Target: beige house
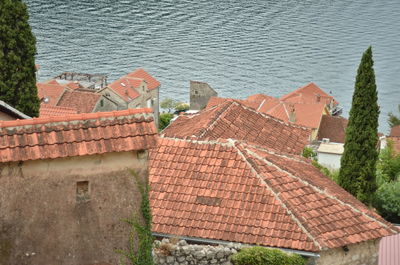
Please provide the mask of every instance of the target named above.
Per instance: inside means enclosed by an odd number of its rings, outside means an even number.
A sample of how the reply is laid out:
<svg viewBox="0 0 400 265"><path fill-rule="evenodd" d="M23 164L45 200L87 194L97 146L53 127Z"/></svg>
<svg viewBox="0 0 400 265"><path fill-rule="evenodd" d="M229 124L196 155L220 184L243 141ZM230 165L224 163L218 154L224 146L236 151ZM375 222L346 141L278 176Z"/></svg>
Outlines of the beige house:
<svg viewBox="0 0 400 265"><path fill-rule="evenodd" d="M156 125L158 125L159 109L159 96L160 82L144 70L140 68L122 77L108 85L109 86L99 91L103 95L112 100L118 103L118 109L141 108L149 108L153 109Z"/></svg>
<svg viewBox="0 0 400 265"><path fill-rule="evenodd" d="M134 174L145 180L148 176L148 149L156 146L157 134L151 109L130 109L116 112L103 112L46 118L0 122L0 265L43 264L77 265L88 264L118 264L120 256L114 250L127 249L131 227L121 220L137 213L140 199Z"/></svg>

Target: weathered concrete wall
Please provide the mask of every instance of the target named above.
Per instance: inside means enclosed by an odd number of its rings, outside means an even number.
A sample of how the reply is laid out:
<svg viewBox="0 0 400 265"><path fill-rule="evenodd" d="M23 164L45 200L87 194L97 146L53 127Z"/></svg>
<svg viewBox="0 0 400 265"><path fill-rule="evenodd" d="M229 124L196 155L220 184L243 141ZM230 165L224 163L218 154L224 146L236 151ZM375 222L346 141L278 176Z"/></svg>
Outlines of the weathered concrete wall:
<svg viewBox="0 0 400 265"><path fill-rule="evenodd" d="M119 107L117 103L104 96L103 95L97 103L94 109L94 112L100 112L118 110L119 108Z"/></svg>
<svg viewBox="0 0 400 265"><path fill-rule="evenodd" d="M140 198L135 179L127 168L133 169L144 179L147 175L147 152L122 152L100 155L42 160L0 164L0 265L49 264L82 265L100 263L118 264L119 255L115 253L115 249L127 249L130 227L120 219L130 217L137 212Z"/></svg>
<svg viewBox="0 0 400 265"><path fill-rule="evenodd" d="M208 102L211 97L217 97L218 93L206 83L202 82L194 81L190 81L190 109L193 110L200 110L205 108Z"/></svg>
<svg viewBox="0 0 400 265"><path fill-rule="evenodd" d="M164 238L162 241L156 241L153 252L156 265L162 265L171 264L176 265L180 265L201 264L205 265L209 264L222 265L233 265L230 261L230 257L241 249L243 245L239 244L233 244L231 243L225 246L196 245L188 244L185 240L180 240L176 243Z"/></svg>
<svg viewBox="0 0 400 265"><path fill-rule="evenodd" d="M9 120L13 120L18 119L8 114L1 111L0 112L0 120L9 121Z"/></svg>
<svg viewBox="0 0 400 265"><path fill-rule="evenodd" d="M348 251L346 251L342 248L337 248L325 251L320 252L320 258L316 259L311 259L309 264L316 265L378 265L379 240L370 240L362 243L350 245L348 247Z"/></svg>

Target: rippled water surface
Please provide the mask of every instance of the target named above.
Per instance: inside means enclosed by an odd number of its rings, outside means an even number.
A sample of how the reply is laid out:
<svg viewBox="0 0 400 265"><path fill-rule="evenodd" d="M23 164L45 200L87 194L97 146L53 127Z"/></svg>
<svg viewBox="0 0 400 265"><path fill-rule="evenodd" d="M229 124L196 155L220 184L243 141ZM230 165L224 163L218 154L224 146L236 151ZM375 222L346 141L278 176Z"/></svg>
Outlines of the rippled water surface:
<svg viewBox="0 0 400 265"><path fill-rule="evenodd" d="M396 111L400 100L400 0L355 0L351 1L337 0L236 0L160 1L150 0L130 1L90 0L86 1L68 0L27 0L30 12L30 21L37 38L38 53L36 62L41 65L41 79L48 79L64 71L96 73L108 73L110 82L138 67L144 67L162 82L161 98L170 97L188 101L189 80L206 81L218 91L220 96L242 98L255 93L264 93L277 97L311 81L315 82L323 89L332 93L345 109L344 117L350 109L355 75L362 53L369 45L373 46L379 101L381 107L380 130L387 132L386 116L389 111Z"/></svg>

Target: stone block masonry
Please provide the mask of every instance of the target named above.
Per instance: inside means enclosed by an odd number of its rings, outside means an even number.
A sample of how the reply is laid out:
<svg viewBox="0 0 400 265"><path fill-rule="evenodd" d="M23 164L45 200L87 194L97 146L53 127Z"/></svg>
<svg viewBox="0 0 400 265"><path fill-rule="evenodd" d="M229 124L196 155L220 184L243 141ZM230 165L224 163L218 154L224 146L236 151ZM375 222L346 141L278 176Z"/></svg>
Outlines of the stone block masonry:
<svg viewBox="0 0 400 265"><path fill-rule="evenodd" d="M223 265L233 265L230 261L230 257L241 249L245 245L230 243L224 246L222 245L215 246L205 245L195 245L189 244L184 240L165 239L165 238L160 241L155 241L153 253L156 265L164 265L168 264L177 265L183 265L200 264L204 265L208 264Z"/></svg>

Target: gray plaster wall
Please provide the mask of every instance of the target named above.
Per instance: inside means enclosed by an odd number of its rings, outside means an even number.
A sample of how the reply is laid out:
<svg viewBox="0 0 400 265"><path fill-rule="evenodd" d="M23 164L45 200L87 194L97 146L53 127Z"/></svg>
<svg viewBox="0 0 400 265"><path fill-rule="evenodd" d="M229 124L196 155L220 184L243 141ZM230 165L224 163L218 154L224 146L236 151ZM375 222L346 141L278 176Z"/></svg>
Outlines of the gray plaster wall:
<svg viewBox="0 0 400 265"><path fill-rule="evenodd" d="M190 109L193 110L200 110L205 108L208 102L211 97L217 97L218 93L210 86L206 83L197 81L190 81Z"/></svg>

